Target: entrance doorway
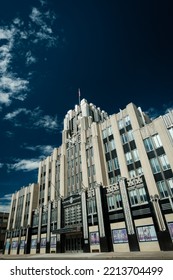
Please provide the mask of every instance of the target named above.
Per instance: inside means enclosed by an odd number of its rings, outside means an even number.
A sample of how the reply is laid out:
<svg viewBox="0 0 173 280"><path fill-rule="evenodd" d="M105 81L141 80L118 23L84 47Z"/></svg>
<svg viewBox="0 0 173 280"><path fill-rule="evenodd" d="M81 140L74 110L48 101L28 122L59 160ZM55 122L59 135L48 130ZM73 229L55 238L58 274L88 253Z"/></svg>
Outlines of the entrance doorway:
<svg viewBox="0 0 173 280"><path fill-rule="evenodd" d="M67 235L66 233L65 244L65 252L83 252L82 247L82 235L78 234L79 235Z"/></svg>

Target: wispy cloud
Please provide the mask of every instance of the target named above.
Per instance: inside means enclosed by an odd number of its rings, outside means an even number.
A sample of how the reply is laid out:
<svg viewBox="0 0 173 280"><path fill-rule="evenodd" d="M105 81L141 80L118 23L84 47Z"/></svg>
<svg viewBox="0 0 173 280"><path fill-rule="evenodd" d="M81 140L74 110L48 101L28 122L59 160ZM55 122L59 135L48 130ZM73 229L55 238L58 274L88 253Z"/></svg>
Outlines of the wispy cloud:
<svg viewBox="0 0 173 280"><path fill-rule="evenodd" d="M30 65L37 62L37 60L35 56L33 56L31 51L28 51L26 54L26 64L29 65Z"/></svg>
<svg viewBox="0 0 173 280"><path fill-rule="evenodd" d="M46 130L47 131L57 131L60 127L57 116L44 115L42 110L38 107L37 107L32 110L29 110L25 108L19 108L16 110L5 115L4 120L12 121L15 126L22 126L23 124L22 120L21 119L21 115L25 115L26 119L25 123L25 127L31 129L35 129L42 128Z"/></svg>
<svg viewBox="0 0 173 280"><path fill-rule="evenodd" d="M22 148L30 150L35 152L39 152L39 156L36 158L24 159L20 159L22 158L16 159L14 158L12 163L7 163L6 165L8 173L9 172L16 171L20 171L27 172L32 171L39 168L39 162L51 154L54 148L53 146L47 145L43 145L29 146L25 144L21 146ZM4 165L3 163L2 165Z"/></svg>
<svg viewBox="0 0 173 280"><path fill-rule="evenodd" d="M8 131L6 131L5 134L8 138L10 138L14 136L14 132Z"/></svg>
<svg viewBox="0 0 173 280"><path fill-rule="evenodd" d="M159 116L159 112L156 108L152 107L151 107L147 109L148 110L144 112L152 119L154 119Z"/></svg>
<svg viewBox="0 0 173 280"><path fill-rule="evenodd" d="M31 14L29 16L31 20L30 27L33 23L35 24L35 28L30 30L29 34L31 38L32 36L33 42L33 43L37 43L41 41L44 41L48 47L50 47L56 45L58 40L58 36L55 36L53 33L52 29L52 25L54 21L56 18L55 14L49 10L45 12L40 11L38 8L34 7L33 6Z"/></svg>
<svg viewBox="0 0 173 280"><path fill-rule="evenodd" d="M30 146L24 145L21 147L32 151L41 153L41 156L46 156L51 155L52 152L54 148L54 146L48 145L42 145Z"/></svg>
<svg viewBox="0 0 173 280"><path fill-rule="evenodd" d="M27 110L26 108L20 108L12 112L5 115L4 119L7 120L12 120L17 117L20 113L24 113L26 116L26 114L30 114L31 112L31 110Z"/></svg>
<svg viewBox="0 0 173 280"><path fill-rule="evenodd" d="M0 41L2 45L1 44L0 51L0 104L8 106L12 103L12 99L24 100L26 96L26 92L28 88L28 84L29 84L28 80L20 77L16 75L17 74L12 71L11 63L13 58L13 56L12 52L15 45L15 39L17 32L18 34L18 29L16 28L12 25L13 26L5 27L0 27Z"/></svg>
<svg viewBox="0 0 173 280"><path fill-rule="evenodd" d="M4 164L2 163L0 163L0 168L2 168Z"/></svg>
<svg viewBox="0 0 173 280"><path fill-rule="evenodd" d="M53 117L48 115L44 115L44 116L34 123L35 126L39 128L44 128L48 131L57 130L59 127L58 123L57 116Z"/></svg>
<svg viewBox="0 0 173 280"><path fill-rule="evenodd" d="M164 104L163 103L162 108L158 108L160 109L153 107L148 108L145 112L151 119L154 119L160 116L160 115L164 115L164 114L168 113L168 112L173 110L173 106L170 104Z"/></svg>
<svg viewBox="0 0 173 280"><path fill-rule="evenodd" d="M18 171L24 171L26 172L31 171L38 168L40 160L41 159L17 159L16 158L15 163L13 163L7 164L8 172L13 171L11 170Z"/></svg>
<svg viewBox="0 0 173 280"><path fill-rule="evenodd" d="M22 61L25 57L25 63L23 66L28 66L32 65L36 63L38 59L33 51L35 45L43 44L39 47L44 47L49 48L57 45L58 41L58 35L55 35L52 28L55 20L56 20L56 15L51 11L45 8L46 1L40 0L41 8L32 7L31 13L28 15L28 19L24 21L18 17L14 18L11 22L11 24L5 25L0 25L0 106L8 106L16 99L21 101L25 100L28 94L30 88L29 79L29 73L25 73L25 77L21 77L21 73L16 72L15 61Z"/></svg>
<svg viewBox="0 0 173 280"><path fill-rule="evenodd" d="M9 213L10 209L12 194L5 194L4 196L0 198L0 212L4 212Z"/></svg>

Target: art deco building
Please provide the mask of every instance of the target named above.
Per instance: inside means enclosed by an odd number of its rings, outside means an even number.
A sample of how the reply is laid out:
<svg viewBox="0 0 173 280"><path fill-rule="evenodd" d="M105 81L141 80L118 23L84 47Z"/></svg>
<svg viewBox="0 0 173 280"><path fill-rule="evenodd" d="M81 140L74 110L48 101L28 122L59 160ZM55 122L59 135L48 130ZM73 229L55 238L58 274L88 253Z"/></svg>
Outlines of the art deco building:
<svg viewBox="0 0 173 280"><path fill-rule="evenodd" d="M9 213L4 212L0 212L0 253L3 252L4 243L5 239L5 236L7 225Z"/></svg>
<svg viewBox="0 0 173 280"><path fill-rule="evenodd" d="M19 210L19 198L16 202L16 195L22 197L27 195L19 195L20 191L13 196L6 241L6 253L23 253L21 241L25 242L26 253L44 253L80 251L88 252L113 251L146 251L173 250L173 111L152 120L139 108L131 103L117 113L110 116L104 111L83 99L73 110L68 111L64 120L64 128L62 134L62 145L53 151L52 155L48 157L40 163L38 174L38 183L30 193L35 190L34 203L32 199L28 214L30 220L24 224L26 202L22 210ZM18 242L18 250L13 250L14 242ZM22 190L29 193L29 187ZM19 216L24 217L18 222Z"/></svg>

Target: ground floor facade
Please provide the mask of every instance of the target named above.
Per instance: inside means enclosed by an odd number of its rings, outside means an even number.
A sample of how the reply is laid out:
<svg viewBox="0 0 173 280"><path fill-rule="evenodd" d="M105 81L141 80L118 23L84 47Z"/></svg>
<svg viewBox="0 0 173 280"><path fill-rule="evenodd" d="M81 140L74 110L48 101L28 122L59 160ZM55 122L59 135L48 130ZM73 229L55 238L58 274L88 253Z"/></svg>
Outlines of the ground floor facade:
<svg viewBox="0 0 173 280"><path fill-rule="evenodd" d="M4 248L4 254L8 255L37 254L52 253L89 252L93 253L100 252L130 252L139 251L143 252L150 251L169 251L173 250L173 198L169 197L161 200L157 195L150 195L145 184L144 176L139 176L130 181L122 177L118 183L105 187L98 184L91 189L85 190L65 198L59 198L45 206L41 206L33 212L32 223L29 227L9 230L6 235L6 240ZM137 200L136 193L140 199L140 204ZM131 195L135 193L135 196Z"/></svg>

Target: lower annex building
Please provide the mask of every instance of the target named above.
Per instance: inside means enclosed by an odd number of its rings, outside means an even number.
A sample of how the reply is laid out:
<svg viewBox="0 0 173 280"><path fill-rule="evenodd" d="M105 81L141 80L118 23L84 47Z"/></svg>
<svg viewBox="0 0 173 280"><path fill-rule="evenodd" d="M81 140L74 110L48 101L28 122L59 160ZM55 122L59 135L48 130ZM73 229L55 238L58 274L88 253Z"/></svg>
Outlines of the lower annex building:
<svg viewBox="0 0 173 280"><path fill-rule="evenodd" d="M54 150L52 154L40 163L38 173L38 182L25 187L13 194L4 247L4 254L24 254L74 252L141 251L148 251L173 250L173 111L152 120L138 107L131 103L117 113L110 116L99 108L83 99L74 109L69 111L64 119L64 128L62 134L62 145Z"/></svg>

